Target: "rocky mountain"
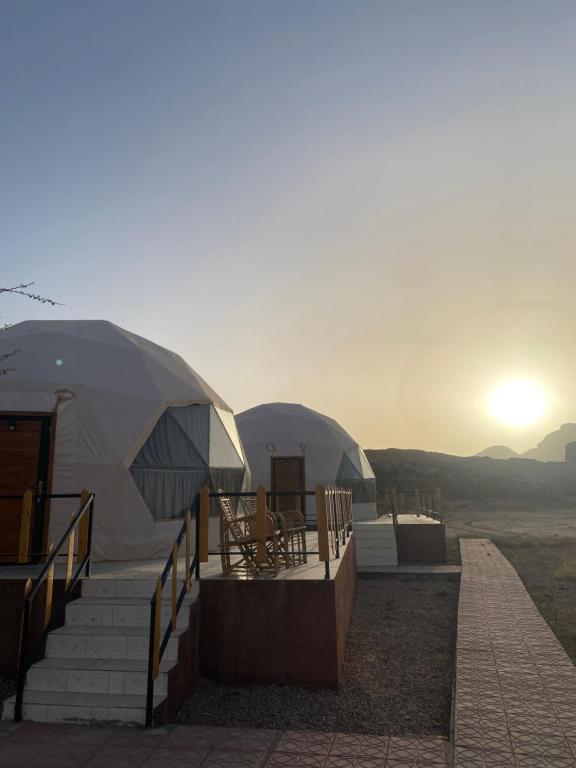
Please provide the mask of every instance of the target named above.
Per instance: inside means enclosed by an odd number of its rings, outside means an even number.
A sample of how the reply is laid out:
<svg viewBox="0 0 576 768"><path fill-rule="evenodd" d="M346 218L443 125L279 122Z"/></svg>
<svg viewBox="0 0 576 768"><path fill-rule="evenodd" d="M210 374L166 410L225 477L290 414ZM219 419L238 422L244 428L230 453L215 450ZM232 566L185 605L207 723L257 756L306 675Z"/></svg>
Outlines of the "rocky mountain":
<svg viewBox="0 0 576 768"><path fill-rule="evenodd" d="M530 449L522 454L518 454L514 451L506 446L498 445L493 445L475 455L478 457L486 457L494 459L503 460L514 458L526 458L535 459L539 461L564 461L566 457L566 446L571 443L576 441L576 424L572 423L564 423L559 429L552 432L547 435L538 444L535 448Z"/></svg>
<svg viewBox="0 0 576 768"><path fill-rule="evenodd" d="M538 444L536 448L527 451L522 455L527 458L537 459L541 461L564 461L566 445L576 440L576 424L572 423L565 423L557 430L550 433Z"/></svg>

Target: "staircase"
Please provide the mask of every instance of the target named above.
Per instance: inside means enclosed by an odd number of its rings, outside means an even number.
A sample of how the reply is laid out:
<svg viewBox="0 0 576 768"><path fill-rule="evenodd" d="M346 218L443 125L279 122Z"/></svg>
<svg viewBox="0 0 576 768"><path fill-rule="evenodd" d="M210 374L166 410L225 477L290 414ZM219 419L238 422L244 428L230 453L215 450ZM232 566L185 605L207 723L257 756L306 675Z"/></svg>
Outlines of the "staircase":
<svg viewBox="0 0 576 768"><path fill-rule="evenodd" d="M373 520L354 522L353 527L356 544L357 571L361 573L378 572L385 572L398 565L397 549L394 526L389 518L382 517Z"/></svg>
<svg viewBox="0 0 576 768"><path fill-rule="evenodd" d="M108 579L90 578L81 581L81 597L66 606L65 625L48 634L45 657L29 669L23 698L23 719L44 722L112 721L145 725L150 622L150 599L155 587L155 579ZM169 640L160 667L154 690L155 722L165 722L178 708L193 682L196 654L197 587L193 583L191 591L185 598L177 618L177 626ZM166 596L162 603L162 637L171 615L170 598ZM4 702L3 719L13 719L15 696Z"/></svg>

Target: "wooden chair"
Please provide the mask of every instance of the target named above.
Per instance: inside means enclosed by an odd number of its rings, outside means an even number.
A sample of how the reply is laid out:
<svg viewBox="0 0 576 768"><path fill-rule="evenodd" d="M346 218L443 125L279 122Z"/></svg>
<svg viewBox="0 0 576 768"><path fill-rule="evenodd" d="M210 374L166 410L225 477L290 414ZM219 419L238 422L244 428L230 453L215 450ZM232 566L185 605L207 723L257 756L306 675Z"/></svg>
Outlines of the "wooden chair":
<svg viewBox="0 0 576 768"><path fill-rule="evenodd" d="M279 570L279 555L280 547L275 519L267 513L266 520L266 560L263 564L257 562L256 514L239 514L234 510L229 497L219 496L218 500L220 511L220 538L221 558L223 574L228 575L234 571L244 572L254 577L270 573L276 576ZM232 563L232 556L234 547L242 557ZM241 504L237 510L243 511Z"/></svg>
<svg viewBox="0 0 576 768"><path fill-rule="evenodd" d="M283 558L286 568L293 567L307 562L306 545L306 528L304 516L297 510L290 510L282 512L270 512L267 508L266 513L274 518L278 536L278 541L280 548L280 553ZM241 505L244 509L245 514L251 516L256 514L256 499L252 497L241 497Z"/></svg>

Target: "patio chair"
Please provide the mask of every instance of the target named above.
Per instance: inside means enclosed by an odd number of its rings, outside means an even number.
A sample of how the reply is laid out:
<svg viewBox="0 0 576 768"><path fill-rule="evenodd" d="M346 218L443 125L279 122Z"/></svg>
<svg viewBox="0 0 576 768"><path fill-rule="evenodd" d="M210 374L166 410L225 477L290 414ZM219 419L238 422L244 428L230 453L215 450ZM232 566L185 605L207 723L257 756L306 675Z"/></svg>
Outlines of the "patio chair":
<svg viewBox="0 0 576 768"><path fill-rule="evenodd" d="M303 514L297 510L286 510L282 512L272 512L267 509L265 513L274 517L276 524L280 549L286 568L293 567L307 562L306 545L306 526ZM241 503L246 515L256 515L256 499L252 497L241 497Z"/></svg>
<svg viewBox="0 0 576 768"><path fill-rule="evenodd" d="M239 514L234 510L229 497L219 496L218 500L220 511L220 542L222 569L224 575L228 575L234 571L244 572L255 577L268 573L277 576L279 569L279 561L278 557L280 549L275 519L270 515L266 515L266 561L262 563L257 563L257 551L258 539L256 533L256 514ZM235 547L241 557L233 563L232 559ZM243 512L243 508L240 504L238 511Z"/></svg>

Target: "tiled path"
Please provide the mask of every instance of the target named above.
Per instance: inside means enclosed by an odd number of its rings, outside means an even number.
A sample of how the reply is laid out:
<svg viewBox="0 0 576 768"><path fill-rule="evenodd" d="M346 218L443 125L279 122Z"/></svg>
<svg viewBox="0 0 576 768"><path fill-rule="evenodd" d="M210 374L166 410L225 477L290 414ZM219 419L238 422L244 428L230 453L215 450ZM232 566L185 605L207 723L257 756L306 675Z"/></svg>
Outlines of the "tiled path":
<svg viewBox="0 0 576 768"><path fill-rule="evenodd" d="M305 732L178 726L170 726L152 731L122 727L75 726L26 723L17 726L4 722L0 724L0 767L5 768L29 768L34 765L43 768L199 768L281 768L285 767L334 768L445 768L445 741L437 738L416 740L403 738Z"/></svg>
<svg viewBox="0 0 576 768"><path fill-rule="evenodd" d="M576 764L576 669L535 606L513 567L489 540L461 540L462 570L459 606L455 714L455 767L460 768L573 768Z"/></svg>

